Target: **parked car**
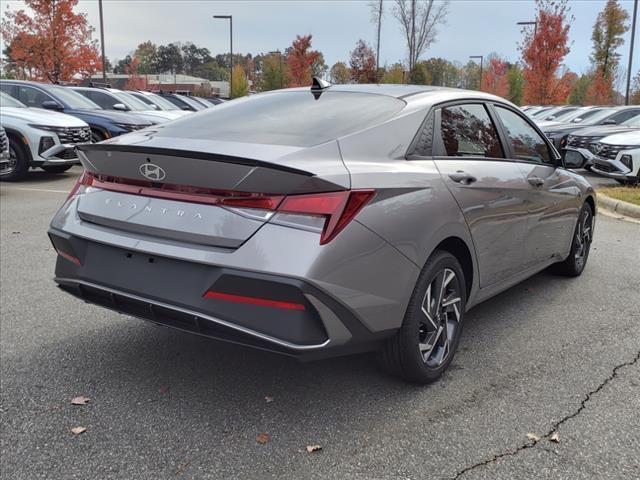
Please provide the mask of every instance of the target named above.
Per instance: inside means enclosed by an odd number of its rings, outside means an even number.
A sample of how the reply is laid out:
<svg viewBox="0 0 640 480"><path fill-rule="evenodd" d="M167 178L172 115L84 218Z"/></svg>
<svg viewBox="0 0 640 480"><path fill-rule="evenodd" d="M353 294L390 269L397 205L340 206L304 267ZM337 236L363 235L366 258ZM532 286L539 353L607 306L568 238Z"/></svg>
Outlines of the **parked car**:
<svg viewBox="0 0 640 480"><path fill-rule="evenodd" d="M23 103L28 107L41 108L68 114L80 119L87 123L91 129L92 141L96 142L147 127L152 123L126 113L104 110L96 104L78 93L66 87L29 81L11 80L1 79L0 84L0 89Z"/></svg>
<svg viewBox="0 0 640 480"><path fill-rule="evenodd" d="M595 155L592 161L592 171L601 175L616 179L619 183L628 184L636 184L640 183L640 130L635 130L624 133L619 133L603 138L597 142L591 144L590 149Z"/></svg>
<svg viewBox="0 0 640 480"><path fill-rule="evenodd" d="M605 108L585 119L579 122L571 121L573 122L544 127L543 131L553 142L557 149L562 149L566 145L567 137L571 133L587 126L608 125L617 125L635 116L640 114L640 106L622 106L620 107L613 107Z"/></svg>
<svg viewBox="0 0 640 480"><path fill-rule="evenodd" d="M127 112L135 116L154 124L164 123L182 116L173 112L159 110L148 105L127 92L112 88L92 87L70 87L75 91L90 99L101 107L106 110L114 110Z"/></svg>
<svg viewBox="0 0 640 480"><path fill-rule="evenodd" d="M582 107L576 106L567 105L567 106L558 107L550 111L535 118L536 123L540 124L540 122L549 121L555 121L558 117L575 112L577 110Z"/></svg>
<svg viewBox="0 0 640 480"><path fill-rule="evenodd" d="M182 110L181 108L157 94L151 92L141 91L128 91L128 93L155 109L162 111L169 111L179 117L182 116L187 115L192 112L186 110Z"/></svg>
<svg viewBox="0 0 640 480"><path fill-rule="evenodd" d="M196 102L200 103L203 107L207 108L211 108L215 106L215 105L206 99L201 97L193 96L189 96L188 98Z"/></svg>
<svg viewBox="0 0 640 480"><path fill-rule="evenodd" d="M69 169L73 164L80 164L74 147L78 144L91 142L91 132L89 127L84 121L69 115L42 109L29 108L0 90L0 105L1 109L0 122L6 134L8 141L9 158L5 159L3 155L0 171L0 180L7 181L14 181L22 179L30 168L39 167L50 173L61 173ZM3 139L3 149L6 144Z"/></svg>
<svg viewBox="0 0 640 480"><path fill-rule="evenodd" d="M580 123L596 113L607 107L585 106L572 111L564 113L555 117L553 120L537 121L535 122L543 131L546 127L568 123Z"/></svg>
<svg viewBox="0 0 640 480"><path fill-rule="evenodd" d="M590 170L595 155L590 148L591 145L608 136L640 129L640 115L636 116L623 122L619 125L604 125L585 128L568 135L566 145L564 152L564 156L575 156L577 161L584 161L583 168Z"/></svg>
<svg viewBox="0 0 640 480"><path fill-rule="evenodd" d="M162 92L162 91L157 93L163 98L171 102L183 110L194 111L200 111L205 109L206 107L186 96L172 93Z"/></svg>
<svg viewBox="0 0 640 480"><path fill-rule="evenodd" d="M407 380L424 383L437 379L454 357L467 309L548 267L564 275L581 275L587 261L596 213L594 191L585 178L566 169L553 145L516 106L498 97L474 91L407 85L335 85L314 79L314 86L262 93L236 100L146 131L79 148L86 171L51 223L49 235L59 255L54 279L62 289L91 303L194 333L308 359L366 350L379 350L383 364Z"/></svg>

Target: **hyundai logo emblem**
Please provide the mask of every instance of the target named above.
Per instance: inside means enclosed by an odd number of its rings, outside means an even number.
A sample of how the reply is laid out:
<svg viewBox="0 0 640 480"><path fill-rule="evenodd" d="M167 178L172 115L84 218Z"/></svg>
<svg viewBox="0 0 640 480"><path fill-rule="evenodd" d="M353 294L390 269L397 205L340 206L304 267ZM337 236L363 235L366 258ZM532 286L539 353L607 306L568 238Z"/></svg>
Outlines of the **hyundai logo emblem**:
<svg viewBox="0 0 640 480"><path fill-rule="evenodd" d="M146 163L141 165L139 169L141 174L145 177L151 180L157 181L161 181L166 177L166 173L164 169L154 164L150 163Z"/></svg>

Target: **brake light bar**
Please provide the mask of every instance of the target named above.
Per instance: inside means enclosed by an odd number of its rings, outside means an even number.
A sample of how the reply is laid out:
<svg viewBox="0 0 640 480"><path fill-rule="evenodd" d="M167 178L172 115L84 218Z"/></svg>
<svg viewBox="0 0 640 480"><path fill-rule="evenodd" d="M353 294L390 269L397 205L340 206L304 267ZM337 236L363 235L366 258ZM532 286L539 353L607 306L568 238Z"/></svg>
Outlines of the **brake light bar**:
<svg viewBox="0 0 640 480"><path fill-rule="evenodd" d="M273 300L256 297L237 295L221 292L209 290L210 291L205 292L204 298L211 299L215 299L260 306L276 308L292 310L305 310L304 304L291 302Z"/></svg>
<svg viewBox="0 0 640 480"><path fill-rule="evenodd" d="M339 234L375 195L375 189L364 189L305 194L285 195L218 190L200 187L170 184L157 184L150 182L103 175L85 171L72 191L69 198L75 195L81 185L130 194L180 201L237 208L247 208L325 218L321 235L320 244L326 244Z"/></svg>

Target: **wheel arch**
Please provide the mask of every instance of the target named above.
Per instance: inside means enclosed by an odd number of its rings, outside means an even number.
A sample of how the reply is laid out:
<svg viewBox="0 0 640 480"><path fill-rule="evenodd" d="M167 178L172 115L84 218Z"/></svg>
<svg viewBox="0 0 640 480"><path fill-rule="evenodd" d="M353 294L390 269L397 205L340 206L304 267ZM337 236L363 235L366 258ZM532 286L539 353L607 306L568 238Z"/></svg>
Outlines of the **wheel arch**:
<svg viewBox="0 0 640 480"><path fill-rule="evenodd" d="M596 203L594 197L590 195L588 195L585 199L585 203L588 203L590 206L592 210L592 213L595 218L596 214Z"/></svg>
<svg viewBox="0 0 640 480"><path fill-rule="evenodd" d="M29 165L31 165L33 161L31 150L28 144L26 145L23 140L26 136L19 131L13 128L4 126L4 128L6 133L9 138L13 138L21 147L24 153L26 154Z"/></svg>
<svg viewBox="0 0 640 480"><path fill-rule="evenodd" d="M472 291L475 276L474 273L474 259L471 250L465 241L461 238L457 236L449 236L441 241L435 248L434 251L443 250L448 252L456 257L462 268L465 279L466 295L468 300Z"/></svg>

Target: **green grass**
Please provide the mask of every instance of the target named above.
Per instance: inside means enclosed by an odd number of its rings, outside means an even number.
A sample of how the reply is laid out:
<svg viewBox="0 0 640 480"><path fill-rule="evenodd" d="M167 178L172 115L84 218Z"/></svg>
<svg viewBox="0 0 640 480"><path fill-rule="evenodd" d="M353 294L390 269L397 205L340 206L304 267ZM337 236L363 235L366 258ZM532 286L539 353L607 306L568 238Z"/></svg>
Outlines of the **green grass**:
<svg viewBox="0 0 640 480"><path fill-rule="evenodd" d="M615 199L625 201L636 205L640 205L640 186L620 186L618 187L606 187L598 189L598 191L606 195Z"/></svg>

